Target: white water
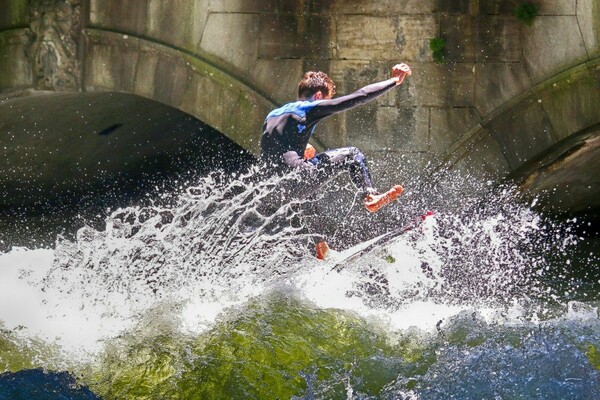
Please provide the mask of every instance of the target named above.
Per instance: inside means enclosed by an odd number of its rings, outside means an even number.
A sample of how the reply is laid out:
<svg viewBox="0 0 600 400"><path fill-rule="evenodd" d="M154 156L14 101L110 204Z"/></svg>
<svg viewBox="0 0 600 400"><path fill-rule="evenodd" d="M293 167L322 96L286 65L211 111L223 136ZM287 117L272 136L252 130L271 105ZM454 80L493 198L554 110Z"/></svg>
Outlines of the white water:
<svg viewBox="0 0 600 400"><path fill-rule="evenodd" d="M546 271L544 262L525 252L537 243L528 243L532 237L548 235L537 215L525 207L514 205L510 211L475 215L466 220L464 216L440 214L434 218L428 218L422 226L346 265L341 272L331 271L331 263L316 260L311 255L310 237L300 224L293 226L288 221L303 217L297 203L284 198L270 214L261 209L279 181L273 180L257 184L243 176L226 186L209 177L181 195L175 206L119 209L108 218L105 232L83 227L74 242L60 239L55 250L14 249L0 256L0 320L4 328L27 340L36 338L59 347L71 362L84 361L102 351L107 342L135 328L149 315L183 333L199 333L210 327L225 310L272 291L292 292L319 307L350 310L393 331L416 329L432 333L455 316L474 311L489 324L530 324L536 322L537 315L547 313L532 297L544 295L549 289L539 283ZM587 317L598 318L594 307L574 307L559 314L558 319L581 318L582 308ZM574 239L568 235L557 239L563 244L558 251L566 251Z"/></svg>

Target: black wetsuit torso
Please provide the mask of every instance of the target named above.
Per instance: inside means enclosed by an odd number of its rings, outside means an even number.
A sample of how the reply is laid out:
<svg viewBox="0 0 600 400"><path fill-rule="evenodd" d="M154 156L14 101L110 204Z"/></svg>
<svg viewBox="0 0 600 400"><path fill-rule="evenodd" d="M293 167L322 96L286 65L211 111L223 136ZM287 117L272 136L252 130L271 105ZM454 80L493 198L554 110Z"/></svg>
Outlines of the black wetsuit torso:
<svg viewBox="0 0 600 400"><path fill-rule="evenodd" d="M396 86L396 80L390 79L366 86L351 94L334 99L310 101L304 100L289 103L272 111L267 115L263 127L263 134L261 139L262 159L274 167L279 167L314 168L314 164L303 160L303 154L317 123L322 119L336 113L344 111L372 100Z"/></svg>

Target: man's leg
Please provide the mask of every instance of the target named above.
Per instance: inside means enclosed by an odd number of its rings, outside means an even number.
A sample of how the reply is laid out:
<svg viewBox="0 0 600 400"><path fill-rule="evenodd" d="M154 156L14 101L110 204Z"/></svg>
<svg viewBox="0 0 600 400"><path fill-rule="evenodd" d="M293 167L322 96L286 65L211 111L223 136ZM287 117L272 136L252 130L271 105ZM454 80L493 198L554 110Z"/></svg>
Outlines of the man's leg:
<svg viewBox="0 0 600 400"><path fill-rule="evenodd" d="M316 165L320 172L331 176L343 169L347 169L351 179L355 186L360 189L366 194L377 192L373 187L371 177L366 162L365 156L360 150L355 147L345 147L330 150L317 154L311 161Z"/></svg>
<svg viewBox="0 0 600 400"><path fill-rule="evenodd" d="M386 192L381 194L373 187L369 171L366 162L365 157L361 151L354 147L345 147L326 151L316 155L313 162L319 169L327 171L338 170L344 168L348 169L351 178L356 187L362 190L364 197L363 203L369 212L375 212L387 204L395 200L403 191L402 186L396 185Z"/></svg>

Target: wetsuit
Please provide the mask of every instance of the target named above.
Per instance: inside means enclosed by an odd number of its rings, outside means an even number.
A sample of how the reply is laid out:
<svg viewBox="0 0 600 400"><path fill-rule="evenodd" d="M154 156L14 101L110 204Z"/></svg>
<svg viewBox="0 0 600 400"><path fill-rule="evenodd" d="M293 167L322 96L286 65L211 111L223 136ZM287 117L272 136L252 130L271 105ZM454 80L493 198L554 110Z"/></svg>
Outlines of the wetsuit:
<svg viewBox="0 0 600 400"><path fill-rule="evenodd" d="M307 171L318 171L325 175L332 174L341 168L348 168L354 185L366 192L372 190L371 180L364 156L356 147L347 147L325 151L316 155L313 159L307 160L303 158L304 151L314 131L316 125L321 119L371 101L396 86L396 80L390 79L366 86L351 94L333 99L312 101L302 100L286 104L270 112L265 119L261 141L262 158L270 167L280 171L292 168L296 168Z"/></svg>

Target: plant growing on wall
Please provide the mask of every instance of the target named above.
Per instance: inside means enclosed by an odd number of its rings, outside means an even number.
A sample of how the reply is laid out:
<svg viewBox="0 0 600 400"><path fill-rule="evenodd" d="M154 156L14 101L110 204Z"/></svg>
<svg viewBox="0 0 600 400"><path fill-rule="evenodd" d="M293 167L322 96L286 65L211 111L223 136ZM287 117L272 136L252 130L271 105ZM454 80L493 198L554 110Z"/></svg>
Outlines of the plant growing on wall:
<svg viewBox="0 0 600 400"><path fill-rule="evenodd" d="M429 44L430 50L431 48L433 58L436 63L440 64L444 63L445 59L445 47L446 43L444 38L438 37L430 39Z"/></svg>
<svg viewBox="0 0 600 400"><path fill-rule="evenodd" d="M534 19L537 15L538 8L536 4L525 2L521 3L515 8L514 13L517 19L523 22L527 25L531 25Z"/></svg>

